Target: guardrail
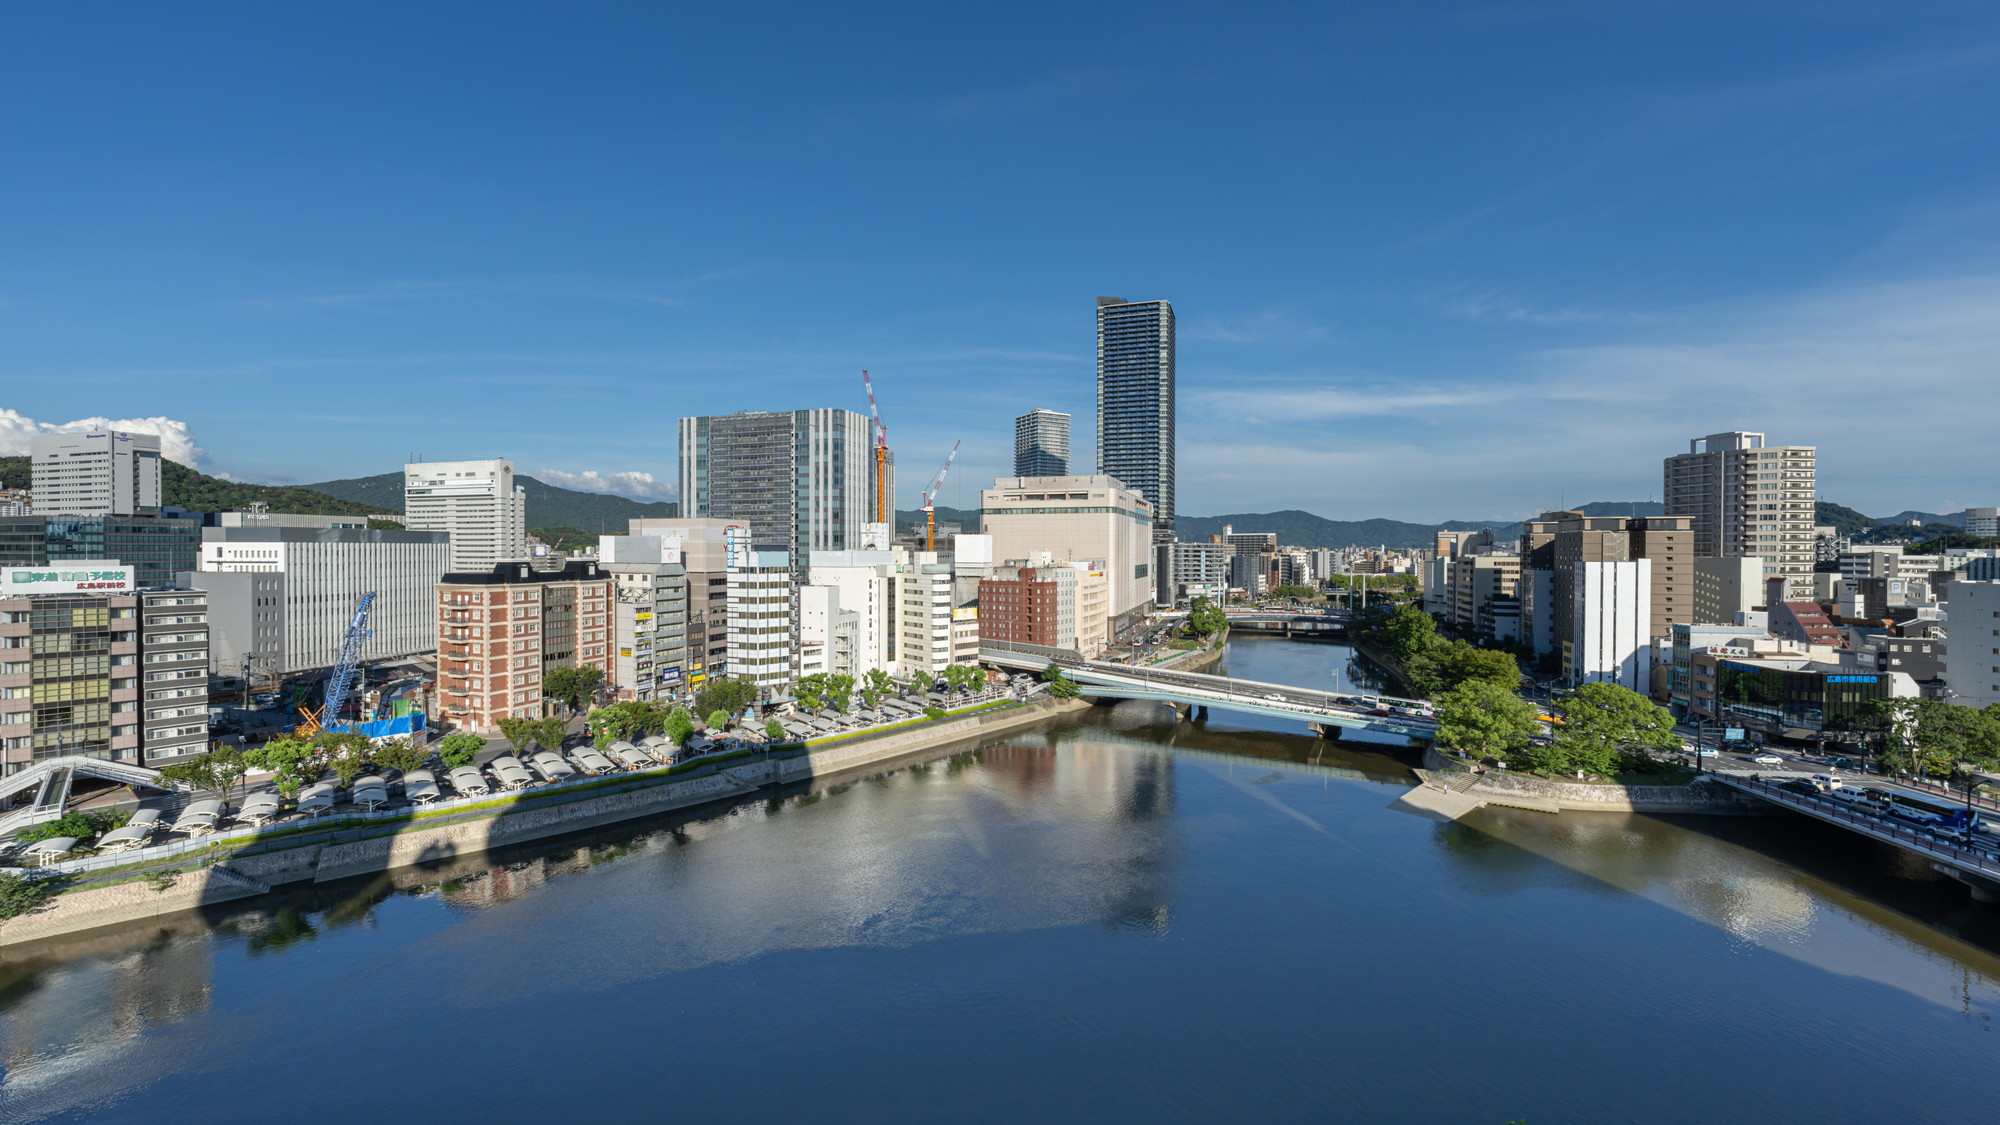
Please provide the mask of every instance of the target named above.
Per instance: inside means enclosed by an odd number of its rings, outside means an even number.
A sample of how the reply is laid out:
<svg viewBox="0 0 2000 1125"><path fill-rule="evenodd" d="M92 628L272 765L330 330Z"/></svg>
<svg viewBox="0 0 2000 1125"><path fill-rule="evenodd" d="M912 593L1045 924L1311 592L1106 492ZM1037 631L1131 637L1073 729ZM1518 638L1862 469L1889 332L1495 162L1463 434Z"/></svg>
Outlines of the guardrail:
<svg viewBox="0 0 2000 1125"><path fill-rule="evenodd" d="M1827 797L1807 796L1774 783L1722 774L1714 774L1722 782L1751 792L1775 804L1855 828L1864 834L1907 849L1934 856L1962 869L1974 871L2000 881L2000 856L1974 849L1959 847L1948 840L1885 819L1855 812L1849 803Z"/></svg>

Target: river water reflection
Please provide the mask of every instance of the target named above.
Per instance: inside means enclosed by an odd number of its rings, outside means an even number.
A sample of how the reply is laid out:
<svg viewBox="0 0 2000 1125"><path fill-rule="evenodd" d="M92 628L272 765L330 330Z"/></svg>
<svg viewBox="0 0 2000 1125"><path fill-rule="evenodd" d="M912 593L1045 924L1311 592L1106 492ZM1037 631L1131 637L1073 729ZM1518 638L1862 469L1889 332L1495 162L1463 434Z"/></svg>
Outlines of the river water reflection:
<svg viewBox="0 0 2000 1125"><path fill-rule="evenodd" d="M384 1114L452 1120L722 1118L1065 1120L1240 1118L1504 1122L1987 1118L2000 912L1870 846L1813 822L1484 811L1451 826L1389 810L1413 760L1397 748L1324 743L1287 724L1225 716L1178 726L1155 704L1106 707L926 764L467 861L301 892L214 917L75 938L0 963L0 1120L235 1121ZM1228 669L1250 678L1320 687L1347 659L1337 644L1263 639L1232 642Z"/></svg>

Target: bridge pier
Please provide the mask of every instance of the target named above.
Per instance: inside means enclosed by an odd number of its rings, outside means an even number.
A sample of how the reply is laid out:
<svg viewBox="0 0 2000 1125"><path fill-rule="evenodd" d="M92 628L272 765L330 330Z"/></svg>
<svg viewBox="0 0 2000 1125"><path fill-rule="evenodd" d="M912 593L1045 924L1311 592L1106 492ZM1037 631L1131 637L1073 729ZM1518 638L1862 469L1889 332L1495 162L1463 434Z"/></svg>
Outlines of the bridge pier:
<svg viewBox="0 0 2000 1125"><path fill-rule="evenodd" d="M1194 705L1180 702L1168 702L1175 715L1176 722L1187 721L1191 719Z"/></svg>
<svg viewBox="0 0 2000 1125"><path fill-rule="evenodd" d="M1337 724L1330 723L1308 722L1309 728L1321 738L1331 740L1339 740L1343 738L1344 728Z"/></svg>
<svg viewBox="0 0 2000 1125"><path fill-rule="evenodd" d="M1955 867L1947 863L1932 862L1933 868L1967 887L1973 900L1982 903L1993 903L2000 902L2000 884L1984 877Z"/></svg>

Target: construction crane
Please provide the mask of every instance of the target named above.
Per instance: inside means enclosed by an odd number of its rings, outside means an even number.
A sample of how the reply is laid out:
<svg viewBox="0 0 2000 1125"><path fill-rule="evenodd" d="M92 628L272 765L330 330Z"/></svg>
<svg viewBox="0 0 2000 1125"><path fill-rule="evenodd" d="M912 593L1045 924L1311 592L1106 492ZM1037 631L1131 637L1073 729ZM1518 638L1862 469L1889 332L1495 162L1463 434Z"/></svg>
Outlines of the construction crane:
<svg viewBox="0 0 2000 1125"><path fill-rule="evenodd" d="M304 726L314 733L338 721L339 714L353 688L358 675L363 642L373 634L366 624L376 593L370 591L361 598L343 640L339 656L326 685L323 706L317 712L301 705L300 711L306 720Z"/></svg>
<svg viewBox="0 0 2000 1125"><path fill-rule="evenodd" d="M956 441L944 465L923 495L922 509L926 519L926 551L935 551L935 532L934 499L940 489L957 453L960 443Z"/></svg>
<svg viewBox="0 0 2000 1125"><path fill-rule="evenodd" d="M864 369L862 373L869 403L875 434L874 450L876 495L876 522L887 524L892 520L886 486L886 466L888 451L886 440L886 426L881 423L869 372Z"/></svg>

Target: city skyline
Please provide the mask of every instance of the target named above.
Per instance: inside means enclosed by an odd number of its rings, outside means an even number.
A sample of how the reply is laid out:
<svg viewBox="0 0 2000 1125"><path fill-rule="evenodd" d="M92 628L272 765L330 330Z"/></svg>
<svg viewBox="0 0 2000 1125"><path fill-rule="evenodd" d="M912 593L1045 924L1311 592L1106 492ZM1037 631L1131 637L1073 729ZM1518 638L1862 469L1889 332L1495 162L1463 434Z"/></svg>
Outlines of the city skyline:
<svg viewBox="0 0 2000 1125"><path fill-rule="evenodd" d="M1099 292L1171 296L1178 310L1182 410L1177 509L1193 514L1301 508L1334 518L1516 518L1573 498L1658 499L1657 456L1693 433L1780 429L1822 449L1821 495L1872 514L1991 505L1979 423L1996 405L1983 365L2000 347L2000 217L1986 160L1996 16L1945 5L1833 11L1779 4L1731 16L1743 37L1722 53L1700 12L1371 11L1162 18L1128 43L1108 20L1037 9L936 25L953 63L865 67L907 31L885 15L803 13L762 35L753 64L725 45L748 40L743 15L618 12L588 29L555 32L523 6L494 5L471 42L451 13L415 13L388 39L361 13L266 13L257 20L131 6L115 35L73 10L17 12L12 39L45 45L0 71L0 92L41 108L13 138L19 164L44 171L0 182L0 205L32 217L0 269L0 347L9 358L0 451L76 419L160 426L167 455L247 481L296 483L387 471L415 452L435 461L504 456L545 482L659 500L674 493L672 454L634 403L660 398L671 417L773 407L865 409L856 375L873 370L898 461L926 468L965 442L940 503L958 507L1009 467L1008 421L1037 406L1089 418L1092 355L1082 301ZM1099 114L1120 112L1129 142L1225 156L1155 168L1142 194L1100 156ZM1879 437L1881 390L1923 386L1928 457L1913 460ZM1072 461L1094 466L1097 435L1078 429Z"/></svg>

